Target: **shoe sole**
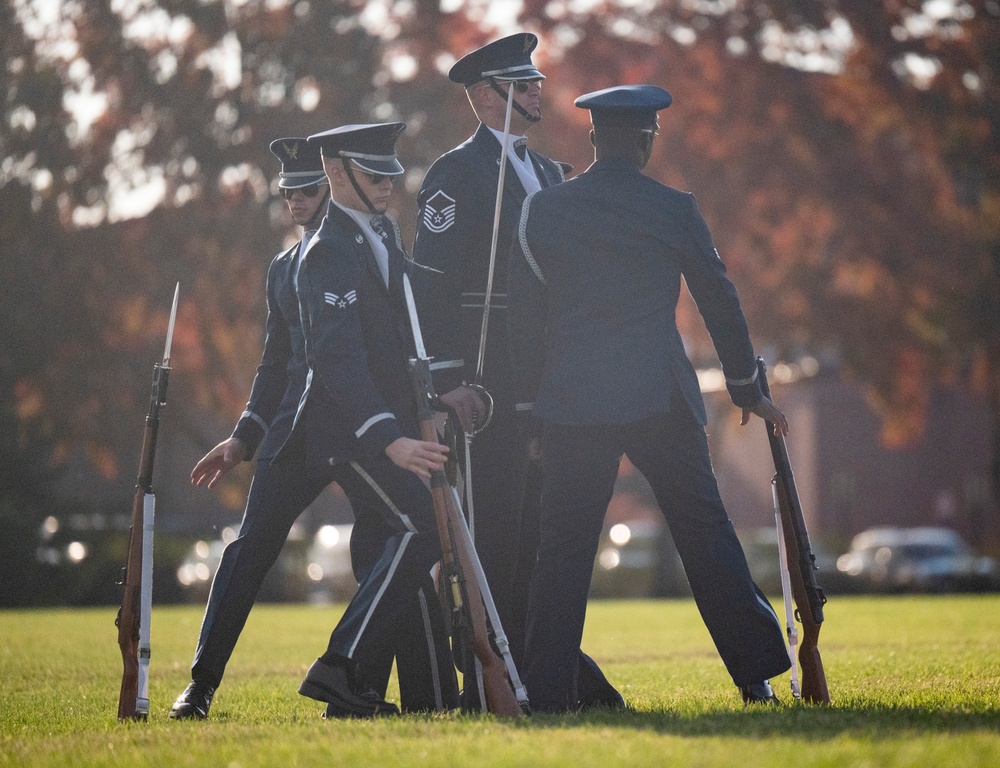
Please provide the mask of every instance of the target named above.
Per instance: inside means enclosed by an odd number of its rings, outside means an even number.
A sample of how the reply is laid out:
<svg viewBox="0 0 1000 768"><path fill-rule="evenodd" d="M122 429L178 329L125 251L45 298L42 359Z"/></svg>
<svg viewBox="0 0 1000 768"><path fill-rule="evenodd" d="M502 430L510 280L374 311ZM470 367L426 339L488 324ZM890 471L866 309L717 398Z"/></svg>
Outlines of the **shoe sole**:
<svg viewBox="0 0 1000 768"><path fill-rule="evenodd" d="M388 708L378 707L372 714L359 714L358 712L345 709L341 709L339 703L335 703L327 702L328 705L326 710L323 714L323 719L369 719L386 716L398 716L401 712L393 705L389 703Z"/></svg>
<svg viewBox="0 0 1000 768"><path fill-rule="evenodd" d="M170 711L169 716L170 718L180 720L189 719L206 720L209 714L191 706L190 709L180 709L174 708Z"/></svg>
<svg viewBox="0 0 1000 768"><path fill-rule="evenodd" d="M618 711L626 711L629 709L626 702L622 700L613 699L615 700L594 700L583 702L579 705L579 711L586 711L598 709L602 709Z"/></svg>
<svg viewBox="0 0 1000 768"><path fill-rule="evenodd" d="M337 707L342 711L335 716L340 717L355 717L364 718L373 717L382 714L398 714L398 710L394 712L379 705L373 706L363 702L347 700L336 691L322 684L312 681L307 678L301 684L298 690L299 694Z"/></svg>

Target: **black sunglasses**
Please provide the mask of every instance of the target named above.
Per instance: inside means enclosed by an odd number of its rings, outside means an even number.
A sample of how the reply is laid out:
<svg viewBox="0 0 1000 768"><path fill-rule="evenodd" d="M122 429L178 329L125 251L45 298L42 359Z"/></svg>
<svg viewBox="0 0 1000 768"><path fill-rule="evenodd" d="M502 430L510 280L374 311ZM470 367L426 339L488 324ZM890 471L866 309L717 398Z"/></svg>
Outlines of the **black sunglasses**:
<svg viewBox="0 0 1000 768"><path fill-rule="evenodd" d="M363 175L367 177L372 184L376 186L380 184L387 179L391 182L395 179L392 175L367 172L363 172Z"/></svg>
<svg viewBox="0 0 1000 768"><path fill-rule="evenodd" d="M281 196L286 200L291 199L295 192L301 192L306 198L312 198L318 195L320 190L320 184L312 184L304 187L288 188L284 188L280 189Z"/></svg>
<svg viewBox="0 0 1000 768"><path fill-rule="evenodd" d="M534 80L521 80L513 81L512 84L518 94L525 94L529 89L531 85L541 80L536 79Z"/></svg>

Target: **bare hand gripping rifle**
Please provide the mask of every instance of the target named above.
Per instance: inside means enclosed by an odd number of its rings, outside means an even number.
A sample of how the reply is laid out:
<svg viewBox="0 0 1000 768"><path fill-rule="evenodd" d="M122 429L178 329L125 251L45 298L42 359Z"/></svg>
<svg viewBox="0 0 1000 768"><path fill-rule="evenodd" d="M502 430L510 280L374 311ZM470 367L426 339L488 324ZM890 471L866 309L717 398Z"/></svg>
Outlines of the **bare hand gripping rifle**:
<svg viewBox="0 0 1000 768"><path fill-rule="evenodd" d="M123 573L123 600L116 619L118 641L122 654L124 667L119 700L118 717L119 721L147 719L149 710L148 673L150 657L150 627L152 592L152 558L155 499L152 489L152 477L158 431L160 409L166 405L170 353L179 293L179 282L175 288L162 363L154 364L151 395L145 426L132 512L127 560Z"/></svg>
<svg viewBox="0 0 1000 768"><path fill-rule="evenodd" d="M781 522L781 542L795 605L795 617L802 625L802 635L797 658L801 671L801 693L797 692L793 674L793 695L811 703L830 703L830 697L823 664L818 647L819 631L824 620L823 607L827 600L816 579L815 555L812 551L784 439L780 433L775 434L775 424L766 422L771 451L775 466L775 474L772 480L776 510ZM758 356L757 363L760 384L764 395L771 398L763 358ZM797 632L791 621L788 629L794 673Z"/></svg>
<svg viewBox="0 0 1000 768"><path fill-rule="evenodd" d="M479 666L488 711L497 715L515 717L523 715L528 705L526 692L518 677L498 616L455 489L449 481L446 471L442 469L431 473L431 491L442 554L442 575L451 612L453 634L464 647L472 649ZM404 276L404 288L417 356L410 360L410 375L416 398L421 439L430 442L439 442L433 407L436 400L430 368L430 359L426 355L408 276ZM491 645L487 627L487 611L494 630L494 639L504 658L500 657ZM466 670L466 680L473 679Z"/></svg>

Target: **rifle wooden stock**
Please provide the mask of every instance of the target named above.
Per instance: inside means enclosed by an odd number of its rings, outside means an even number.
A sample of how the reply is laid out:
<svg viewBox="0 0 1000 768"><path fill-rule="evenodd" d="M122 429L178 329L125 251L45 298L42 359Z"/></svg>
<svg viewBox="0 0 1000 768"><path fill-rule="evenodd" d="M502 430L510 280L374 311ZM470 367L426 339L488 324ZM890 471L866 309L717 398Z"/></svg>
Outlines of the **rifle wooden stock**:
<svg viewBox="0 0 1000 768"><path fill-rule="evenodd" d="M802 627L798 658L801 674L801 692L803 700L812 703L830 703L830 696L818 644L821 625L824 620L823 607L827 600L816 579L816 566L783 435L775 433L775 424L766 421L769 443L775 467L774 480L793 598L796 609L795 614ZM757 365L761 388L765 396L770 397L764 361L758 356Z"/></svg>
<svg viewBox="0 0 1000 768"><path fill-rule="evenodd" d="M142 619L149 620L147 616L143 617L142 600L144 588L148 591L151 585L144 583L143 557L145 549L151 545L151 538L145 536L146 520L151 518L153 497L152 488L152 477L158 432L160 408L165 405L169 368L156 364L154 368L151 398L146 419L131 518L128 551L123 578L123 600L116 619L118 639L123 661L123 674L119 699L118 720L146 719L149 710L148 691L140 691L140 655L148 665L149 648L140 648L140 632ZM151 558L151 552L145 551L146 558Z"/></svg>
<svg viewBox="0 0 1000 768"><path fill-rule="evenodd" d="M431 474L431 492L442 553L442 575L446 582L446 590L453 614L453 631L458 631L463 642L471 647L481 666L487 711L500 716L518 717L523 715L508 677L504 663L490 643L484 606L481 591L466 540L456 533L457 527L464 523L461 510L457 507L446 472L440 469ZM411 376L417 400L421 439L430 442L440 442L431 405L434 395L429 365L426 359L417 358L410 361ZM472 680L471 670L466 670L466 681Z"/></svg>

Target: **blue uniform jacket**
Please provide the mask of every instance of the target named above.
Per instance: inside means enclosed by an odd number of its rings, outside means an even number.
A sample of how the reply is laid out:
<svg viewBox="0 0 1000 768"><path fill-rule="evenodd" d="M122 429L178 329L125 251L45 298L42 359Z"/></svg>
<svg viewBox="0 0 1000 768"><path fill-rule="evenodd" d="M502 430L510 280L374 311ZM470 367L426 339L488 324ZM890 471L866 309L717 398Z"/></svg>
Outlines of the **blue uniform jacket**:
<svg viewBox="0 0 1000 768"><path fill-rule="evenodd" d="M264 350L255 376L247 406L232 435L242 440L245 446L244 459L249 460L261 445L261 460L271 460L288 437L305 385L307 370L304 342L295 287L295 276L300 248L305 244L301 241L274 258L269 267L266 283L267 317Z"/></svg>
<svg viewBox="0 0 1000 768"><path fill-rule="evenodd" d="M693 412L703 425L707 420L696 374L686 354L675 317L682 276L697 303L722 363L731 399L738 406L753 407L761 397L752 345L738 297L693 196L658 183L628 161L599 161L574 179L527 198L519 225L519 239L511 251L509 327L520 403L534 403L534 416L564 425L623 424L668 411L673 387L679 387Z"/></svg>
<svg viewBox="0 0 1000 768"><path fill-rule="evenodd" d="M418 197L418 219L413 258L417 268L410 272L427 350L432 359L436 390L440 395L463 383L475 380L497 191L501 144L485 125L480 125L473 137L440 157L428 170ZM505 320L507 305L507 255L526 193L514 168L508 163L505 174L483 383L499 403L512 403ZM550 159L528 149L528 153L543 188L563 181L562 169Z"/></svg>
<svg viewBox="0 0 1000 768"><path fill-rule="evenodd" d="M414 437L418 434L414 393L409 383L408 360L414 353L402 285L406 262L395 221L387 241L390 285L387 289L369 245L357 224L333 203L302 259L298 273L298 291L309 371L290 440L301 437L305 444L307 468L312 472L344 461L363 461L378 457L391 442L404 435Z"/></svg>

